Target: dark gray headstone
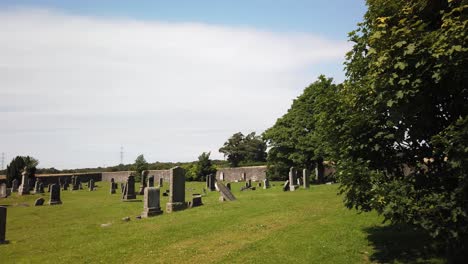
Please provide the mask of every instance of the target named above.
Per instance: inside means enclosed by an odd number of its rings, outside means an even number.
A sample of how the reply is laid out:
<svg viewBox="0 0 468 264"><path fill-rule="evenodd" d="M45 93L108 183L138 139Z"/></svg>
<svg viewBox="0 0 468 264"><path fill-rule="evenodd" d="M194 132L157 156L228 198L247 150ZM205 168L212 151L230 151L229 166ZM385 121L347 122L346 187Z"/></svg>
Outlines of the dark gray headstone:
<svg viewBox="0 0 468 264"><path fill-rule="evenodd" d="M154 187L154 176L150 176L148 177L147 186L150 187Z"/></svg>
<svg viewBox="0 0 468 264"><path fill-rule="evenodd" d="M160 179L159 177L159 188L162 188L163 186L163 182L164 180L162 176Z"/></svg>
<svg viewBox="0 0 468 264"><path fill-rule="evenodd" d="M160 206L160 189L155 187L147 187L145 188L144 189L144 210L141 216L144 217L150 217L158 215L163 213Z"/></svg>
<svg viewBox="0 0 468 264"><path fill-rule="evenodd" d="M50 197L49 201L49 205L53 205L62 204L62 202L60 198L60 185L58 184L53 184L51 187Z"/></svg>
<svg viewBox="0 0 468 264"><path fill-rule="evenodd" d="M309 189L310 187L310 173L307 169L303 169L303 186L305 189Z"/></svg>
<svg viewBox="0 0 468 264"><path fill-rule="evenodd" d="M144 194L144 190L147 186L147 180L149 171L146 170L142 172L141 177L140 186L139 195L143 195Z"/></svg>
<svg viewBox="0 0 468 264"><path fill-rule="evenodd" d="M166 205L166 212L169 213L176 211L186 209L187 205L185 201L185 170L182 168L178 166L170 170L169 191L169 201Z"/></svg>
<svg viewBox="0 0 468 264"><path fill-rule="evenodd" d="M116 192L116 186L117 186L115 182L111 181L110 186L110 194L115 194Z"/></svg>
<svg viewBox="0 0 468 264"><path fill-rule="evenodd" d="M227 189L231 190L231 183L227 183L226 186ZM219 185L218 184L218 186L219 186Z"/></svg>
<svg viewBox="0 0 468 264"><path fill-rule="evenodd" d="M45 183L41 182L39 184L39 193L44 193L45 192L44 189L44 184Z"/></svg>
<svg viewBox="0 0 468 264"><path fill-rule="evenodd" d="M200 194L192 194L192 200L190 204L190 208L199 206L203 205L202 200L202 195Z"/></svg>
<svg viewBox="0 0 468 264"><path fill-rule="evenodd" d="M124 189L122 200L127 200L136 199L135 186L135 180L133 175L129 175L131 176L128 176Z"/></svg>
<svg viewBox="0 0 468 264"><path fill-rule="evenodd" d="M123 183L121 183L121 193L124 193L125 184Z"/></svg>
<svg viewBox="0 0 468 264"><path fill-rule="evenodd" d="M284 184L283 187L283 191L289 191L290 189L290 184L288 179Z"/></svg>
<svg viewBox="0 0 468 264"><path fill-rule="evenodd" d="M18 192L18 187L19 183L18 185L18 180L16 179L15 178L12 182L12 192Z"/></svg>
<svg viewBox="0 0 468 264"><path fill-rule="evenodd" d="M2 206L0 206L0 244L5 243L6 241L6 228L7 212L7 208Z"/></svg>
<svg viewBox="0 0 468 264"><path fill-rule="evenodd" d="M44 204L45 200L45 199L41 197L41 198L36 199L34 205L35 206L42 206Z"/></svg>
<svg viewBox="0 0 468 264"><path fill-rule="evenodd" d="M48 191L46 192L50 193L52 184L48 184Z"/></svg>
<svg viewBox="0 0 468 264"><path fill-rule="evenodd" d="M89 191L94 191L95 189L95 184L93 179L90 179L89 184L88 182Z"/></svg>
<svg viewBox="0 0 468 264"><path fill-rule="evenodd" d="M232 193L224 184L220 182L216 182L217 188L219 191L221 196L220 198L220 202L222 199L222 201L226 200L229 201L233 201L237 199L235 197Z"/></svg>

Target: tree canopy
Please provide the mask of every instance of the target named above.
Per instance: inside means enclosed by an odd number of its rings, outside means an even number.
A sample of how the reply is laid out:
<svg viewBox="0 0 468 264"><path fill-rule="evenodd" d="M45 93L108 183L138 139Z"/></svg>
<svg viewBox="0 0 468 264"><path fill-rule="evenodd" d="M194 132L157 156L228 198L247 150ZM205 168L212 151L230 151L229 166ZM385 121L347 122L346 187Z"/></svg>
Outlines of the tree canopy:
<svg viewBox="0 0 468 264"><path fill-rule="evenodd" d="M38 160L32 157L28 156L16 156L10 163L7 167L6 172L7 179L7 183L10 185L13 180L17 179L20 184L21 182L21 173L24 171L25 167L30 177L35 177L36 167L38 166L39 162Z"/></svg>
<svg viewBox="0 0 468 264"><path fill-rule="evenodd" d="M260 136L257 136L255 132L253 132L245 136L239 131L229 138L219 150L219 152L223 153L232 167L237 167L242 162L265 162L267 154L266 153L266 144Z"/></svg>

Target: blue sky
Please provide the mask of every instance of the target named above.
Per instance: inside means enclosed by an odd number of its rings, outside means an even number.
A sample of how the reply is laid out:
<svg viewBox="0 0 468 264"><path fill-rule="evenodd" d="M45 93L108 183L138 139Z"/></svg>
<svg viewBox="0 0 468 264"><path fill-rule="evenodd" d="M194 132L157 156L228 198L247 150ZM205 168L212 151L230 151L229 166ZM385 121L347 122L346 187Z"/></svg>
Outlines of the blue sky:
<svg viewBox="0 0 468 264"><path fill-rule="evenodd" d="M70 168L93 167L118 164L120 160L120 146L124 148L124 163L132 163L139 154L144 154L148 161L193 161L203 152L210 151L213 158L223 159L218 150L231 134L238 132L249 133L254 131L260 134L286 112L294 99L322 73L340 82L344 79L343 65L345 53L352 47L347 41L347 33L355 28L365 12L363 1L89 1L0 1L0 105L0 123L5 124L0 131L0 149L9 161L17 155L30 155L40 160L40 167Z"/></svg>

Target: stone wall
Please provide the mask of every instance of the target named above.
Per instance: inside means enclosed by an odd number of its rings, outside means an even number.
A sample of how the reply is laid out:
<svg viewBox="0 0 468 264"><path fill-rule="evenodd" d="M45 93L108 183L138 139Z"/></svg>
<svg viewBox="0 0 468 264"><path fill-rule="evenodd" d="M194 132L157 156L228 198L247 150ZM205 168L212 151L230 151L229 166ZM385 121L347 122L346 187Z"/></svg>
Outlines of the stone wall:
<svg viewBox="0 0 468 264"><path fill-rule="evenodd" d="M0 175L0 185L2 183L6 183L6 175Z"/></svg>
<svg viewBox="0 0 468 264"><path fill-rule="evenodd" d="M256 181L260 181L265 179L266 177L267 166L252 166L248 167L225 168L219 168L216 173L216 180L223 180L229 182L249 180ZM245 174L245 179L243 179L243 174Z"/></svg>
<svg viewBox="0 0 468 264"><path fill-rule="evenodd" d="M149 172L148 176L154 176L155 183L159 181L160 177L161 179L162 177L165 182L169 182L170 176L170 170L149 170Z"/></svg>
<svg viewBox="0 0 468 264"><path fill-rule="evenodd" d="M92 179L96 182L102 180L102 173L98 172L90 173L77 173L55 174L35 174L36 178L41 180L45 185L50 184L59 183L59 178L62 183L67 179L68 183L71 183L71 177L74 175L79 176L80 182L84 183Z"/></svg>
<svg viewBox="0 0 468 264"><path fill-rule="evenodd" d="M102 181L110 182L113 177L115 181L116 182L125 182L132 171L118 171L116 172L102 172Z"/></svg>

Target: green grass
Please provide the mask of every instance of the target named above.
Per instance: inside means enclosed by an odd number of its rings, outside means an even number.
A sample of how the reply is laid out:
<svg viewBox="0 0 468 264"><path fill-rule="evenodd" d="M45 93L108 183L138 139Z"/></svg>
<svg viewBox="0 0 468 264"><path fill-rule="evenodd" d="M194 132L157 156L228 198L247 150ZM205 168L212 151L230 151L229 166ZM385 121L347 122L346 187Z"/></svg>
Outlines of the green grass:
<svg viewBox="0 0 468 264"><path fill-rule="evenodd" d="M395 230L381 223L382 219L374 213L359 214L355 211L344 208L341 197L336 195L337 185L311 186L310 190L301 190L294 192L282 192L280 183L276 182L272 189L240 192L241 183L231 184L238 201L222 203L218 201L219 193L210 191L203 199L204 206L140 220L134 218L143 211L143 202L121 202L120 189L116 195L109 195L109 183L100 182L96 191L61 191L63 205L32 207L34 200L41 196L48 200L48 194L43 195L13 196L0 200L0 204L8 205L7 234L8 245L0 245L0 263L98 263L311 263L429 262L443 262L437 255L425 254L424 250L411 251L415 244L422 245L421 235L404 229ZM204 183L188 182L187 201L192 193L201 193ZM167 197L162 196L161 206L165 212ZM120 219L129 215L132 221L124 222ZM106 223L112 223L107 227L100 226ZM29 207L21 206L25 202Z"/></svg>

